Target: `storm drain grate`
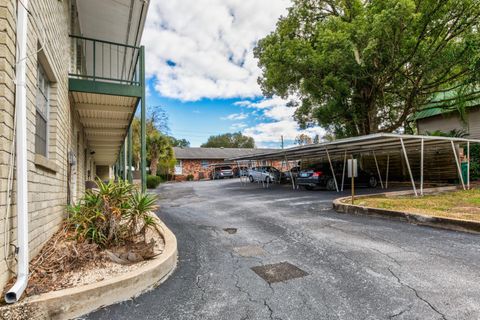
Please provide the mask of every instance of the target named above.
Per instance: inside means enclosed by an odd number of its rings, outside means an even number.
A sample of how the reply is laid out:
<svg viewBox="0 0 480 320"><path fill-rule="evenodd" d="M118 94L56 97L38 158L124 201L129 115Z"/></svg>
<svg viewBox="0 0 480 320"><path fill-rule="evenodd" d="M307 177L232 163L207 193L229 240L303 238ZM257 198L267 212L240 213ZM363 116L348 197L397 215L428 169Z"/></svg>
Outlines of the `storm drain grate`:
<svg viewBox="0 0 480 320"><path fill-rule="evenodd" d="M245 257L252 257L261 256L265 255L265 251L259 246L252 245L248 245L246 246L234 247L234 249L240 256Z"/></svg>
<svg viewBox="0 0 480 320"><path fill-rule="evenodd" d="M237 233L237 228L225 228L222 230L230 234L234 234Z"/></svg>
<svg viewBox="0 0 480 320"><path fill-rule="evenodd" d="M251 269L258 275L270 284L289 280L306 276L308 273L291 264L286 262L279 263L261 266L252 267Z"/></svg>

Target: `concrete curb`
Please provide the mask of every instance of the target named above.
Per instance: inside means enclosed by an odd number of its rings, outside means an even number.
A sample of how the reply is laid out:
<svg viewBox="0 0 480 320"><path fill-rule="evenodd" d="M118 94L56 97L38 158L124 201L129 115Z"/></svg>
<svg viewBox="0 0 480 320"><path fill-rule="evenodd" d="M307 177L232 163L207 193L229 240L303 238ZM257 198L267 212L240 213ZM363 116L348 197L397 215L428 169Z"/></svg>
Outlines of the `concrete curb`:
<svg viewBox="0 0 480 320"><path fill-rule="evenodd" d="M52 292L30 297L14 305L0 308L0 319L72 319L83 315L102 307L130 299L156 287L170 275L176 267L177 259L177 241L175 235L155 216L159 223L159 231L163 236L165 243L164 252L157 258L137 269L112 279L104 280L96 283Z"/></svg>
<svg viewBox="0 0 480 320"><path fill-rule="evenodd" d="M480 234L480 222L468 220L462 220L449 218L437 217L412 213L363 206L346 203L352 197L341 197L343 198L338 198L333 201L333 209L339 213L343 213L363 215L394 219L404 221L418 225L422 225L451 230ZM382 196L389 197L413 194L413 191L402 191L398 192L393 192L356 196L355 199L363 198L373 196ZM438 188L425 189L423 193L434 193L455 190L457 187L442 187Z"/></svg>

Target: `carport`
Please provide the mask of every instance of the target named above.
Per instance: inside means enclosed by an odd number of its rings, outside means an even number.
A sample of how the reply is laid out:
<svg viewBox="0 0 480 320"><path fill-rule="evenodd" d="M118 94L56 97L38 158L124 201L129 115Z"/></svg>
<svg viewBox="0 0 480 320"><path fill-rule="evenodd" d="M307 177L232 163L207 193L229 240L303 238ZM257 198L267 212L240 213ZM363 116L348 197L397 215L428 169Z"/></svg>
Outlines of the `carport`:
<svg viewBox="0 0 480 320"><path fill-rule="evenodd" d="M388 188L389 178L392 172L391 164L394 159L406 168L407 175L415 196L423 195L425 175L429 170L441 177L447 172L455 173L463 189L470 189L470 148L472 144L480 144L480 140L437 136L409 135L381 133L375 134L295 147L272 152L254 154L246 156L231 158L230 161L244 162L249 161L284 161L290 171L289 164L291 160L302 161L323 158L328 161L337 192L343 189L347 159L365 155L373 157L374 170L378 176L378 180L382 188ZM337 181L335 170L332 162L334 158L343 160L342 181ZM462 174L462 157L467 165L466 174ZM294 179L291 175L292 188L296 188ZM415 180L416 176L419 181L419 191ZM462 148L466 148L466 155L462 155ZM427 169L425 164L430 164ZM380 156L383 161L379 161Z"/></svg>

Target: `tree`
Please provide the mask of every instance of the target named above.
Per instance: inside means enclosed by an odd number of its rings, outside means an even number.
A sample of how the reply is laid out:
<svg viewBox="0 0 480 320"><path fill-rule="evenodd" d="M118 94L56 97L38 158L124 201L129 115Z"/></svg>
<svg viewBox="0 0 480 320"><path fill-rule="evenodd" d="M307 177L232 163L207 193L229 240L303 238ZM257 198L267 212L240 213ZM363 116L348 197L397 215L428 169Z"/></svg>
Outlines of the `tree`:
<svg viewBox="0 0 480 320"><path fill-rule="evenodd" d="M201 147L220 148L220 147L229 148L255 148L255 140L251 137L245 136L240 132L235 133L228 133L209 137L207 142L201 145Z"/></svg>
<svg viewBox="0 0 480 320"><path fill-rule="evenodd" d="M295 144L299 145L303 145L312 144L312 142L313 142L311 137L305 134L299 134L295 139Z"/></svg>
<svg viewBox="0 0 480 320"><path fill-rule="evenodd" d="M158 164L160 160L166 160L173 159L174 155L173 150L169 142L169 138L160 132L156 130L150 133L146 138L147 146L147 151L148 157L150 161L150 171L152 175L156 175L157 173Z"/></svg>
<svg viewBox="0 0 480 320"><path fill-rule="evenodd" d="M375 1L353 0L294 0L287 16L280 18L275 31L259 41L254 53L263 72L259 82L266 96L277 95L284 98L294 96L299 98L290 104L297 107L295 118L302 128L318 124L337 137L341 137L393 131L405 125L408 116L427 103L436 93L454 90L459 92L460 100L478 98L480 59L479 49L480 45L480 0L381 0Z"/></svg>
<svg viewBox="0 0 480 320"><path fill-rule="evenodd" d="M172 146L173 147L180 147L185 148L190 147L190 143L188 140L184 139L176 139L175 137L169 136L170 142L170 143Z"/></svg>

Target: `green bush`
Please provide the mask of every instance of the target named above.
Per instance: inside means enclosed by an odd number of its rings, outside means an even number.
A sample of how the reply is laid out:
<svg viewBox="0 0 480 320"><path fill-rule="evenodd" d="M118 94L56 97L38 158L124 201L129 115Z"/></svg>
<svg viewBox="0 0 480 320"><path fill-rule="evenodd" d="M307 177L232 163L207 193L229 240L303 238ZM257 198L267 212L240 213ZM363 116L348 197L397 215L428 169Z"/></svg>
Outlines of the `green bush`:
<svg viewBox="0 0 480 320"><path fill-rule="evenodd" d="M194 179L194 175L193 174L189 174L189 176L188 174L186 178L187 180L188 181L193 181Z"/></svg>
<svg viewBox="0 0 480 320"><path fill-rule="evenodd" d="M100 180L97 180L98 191L88 190L83 198L76 204L67 208L69 215L67 222L67 227L73 232L74 238L78 241L85 241L91 243L95 243L103 247L110 247L128 242L134 242L141 235L145 241L145 235L148 228L153 226L156 223L148 213L156 209L156 196L149 194L144 194L138 191L134 186L127 182L121 181L116 183L112 182L105 183Z"/></svg>
<svg viewBox="0 0 480 320"><path fill-rule="evenodd" d="M158 186L162 181L161 177L152 175L148 175L147 178L146 184L148 189L154 189L158 187Z"/></svg>

